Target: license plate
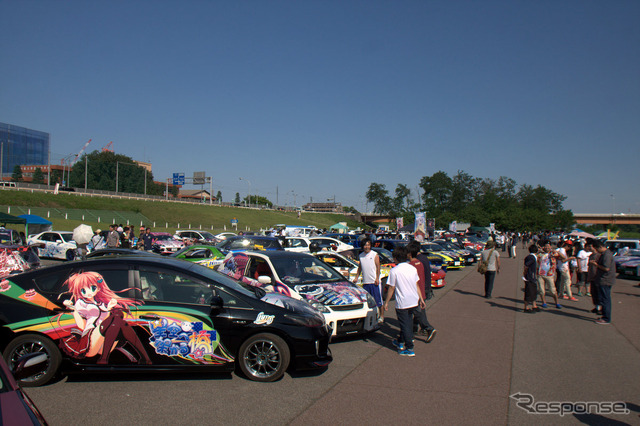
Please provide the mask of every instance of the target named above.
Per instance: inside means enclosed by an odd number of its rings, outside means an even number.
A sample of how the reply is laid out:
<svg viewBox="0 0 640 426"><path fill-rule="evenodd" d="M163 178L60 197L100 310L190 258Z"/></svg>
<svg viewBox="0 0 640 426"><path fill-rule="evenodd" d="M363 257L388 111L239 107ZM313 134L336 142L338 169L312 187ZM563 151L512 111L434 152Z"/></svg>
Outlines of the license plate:
<svg viewBox="0 0 640 426"><path fill-rule="evenodd" d="M454 263L455 266L459 266L460 264L461 263L457 261L455 262Z"/></svg>
<svg viewBox="0 0 640 426"><path fill-rule="evenodd" d="M437 279L437 284L440 285L442 284L442 280L440 278L438 281Z"/></svg>

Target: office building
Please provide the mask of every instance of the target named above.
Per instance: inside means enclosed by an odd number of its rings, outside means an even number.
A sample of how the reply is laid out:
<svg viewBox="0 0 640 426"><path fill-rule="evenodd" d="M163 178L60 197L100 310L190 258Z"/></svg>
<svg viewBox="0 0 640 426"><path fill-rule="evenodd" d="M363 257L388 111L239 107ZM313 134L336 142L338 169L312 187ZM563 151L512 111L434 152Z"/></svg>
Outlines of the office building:
<svg viewBox="0 0 640 426"><path fill-rule="evenodd" d="M11 176L16 165L44 165L48 164L48 155L50 147L50 135L47 133L22 127L0 122L0 171L4 178Z"/></svg>

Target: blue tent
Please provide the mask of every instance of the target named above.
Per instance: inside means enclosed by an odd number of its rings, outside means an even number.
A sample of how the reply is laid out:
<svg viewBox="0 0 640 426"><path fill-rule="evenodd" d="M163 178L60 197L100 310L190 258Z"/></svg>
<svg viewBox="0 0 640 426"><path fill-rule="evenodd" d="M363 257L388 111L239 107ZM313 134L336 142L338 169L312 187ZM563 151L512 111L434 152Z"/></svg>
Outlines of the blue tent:
<svg viewBox="0 0 640 426"><path fill-rule="evenodd" d="M17 216L26 220L25 229L25 233L27 236L31 234L35 234L46 231L50 230L52 226L52 222L39 216L35 215L26 214ZM31 227L31 232L28 231Z"/></svg>

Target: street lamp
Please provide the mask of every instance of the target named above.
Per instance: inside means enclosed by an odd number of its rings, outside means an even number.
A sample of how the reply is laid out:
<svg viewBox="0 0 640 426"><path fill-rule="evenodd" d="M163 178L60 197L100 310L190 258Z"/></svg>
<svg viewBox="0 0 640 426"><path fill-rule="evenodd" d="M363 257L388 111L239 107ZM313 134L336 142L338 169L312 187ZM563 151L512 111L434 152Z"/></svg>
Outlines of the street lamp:
<svg viewBox="0 0 640 426"><path fill-rule="evenodd" d="M248 192L249 192L248 196L249 202L249 207L251 204L251 183L248 179L244 179L241 177L239 177L239 180L243 180L247 182L248 184Z"/></svg>

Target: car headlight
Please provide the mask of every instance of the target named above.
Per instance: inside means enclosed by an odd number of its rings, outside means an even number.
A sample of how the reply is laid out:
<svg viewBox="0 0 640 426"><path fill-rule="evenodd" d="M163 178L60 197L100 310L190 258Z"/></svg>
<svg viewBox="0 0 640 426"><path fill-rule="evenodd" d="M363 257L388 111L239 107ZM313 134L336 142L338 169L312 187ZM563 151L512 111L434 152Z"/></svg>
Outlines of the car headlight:
<svg viewBox="0 0 640 426"><path fill-rule="evenodd" d="M368 308L372 309L377 307L377 304L375 300L371 295L372 294L367 293L367 302Z"/></svg>
<svg viewBox="0 0 640 426"><path fill-rule="evenodd" d="M331 311L323 304L320 302L311 300L309 301L308 301L311 306L322 313L330 313Z"/></svg>
<svg viewBox="0 0 640 426"><path fill-rule="evenodd" d="M284 317L296 324L308 327L320 327L325 325L325 321L324 316L320 315L314 316L307 316L292 314L285 314Z"/></svg>

